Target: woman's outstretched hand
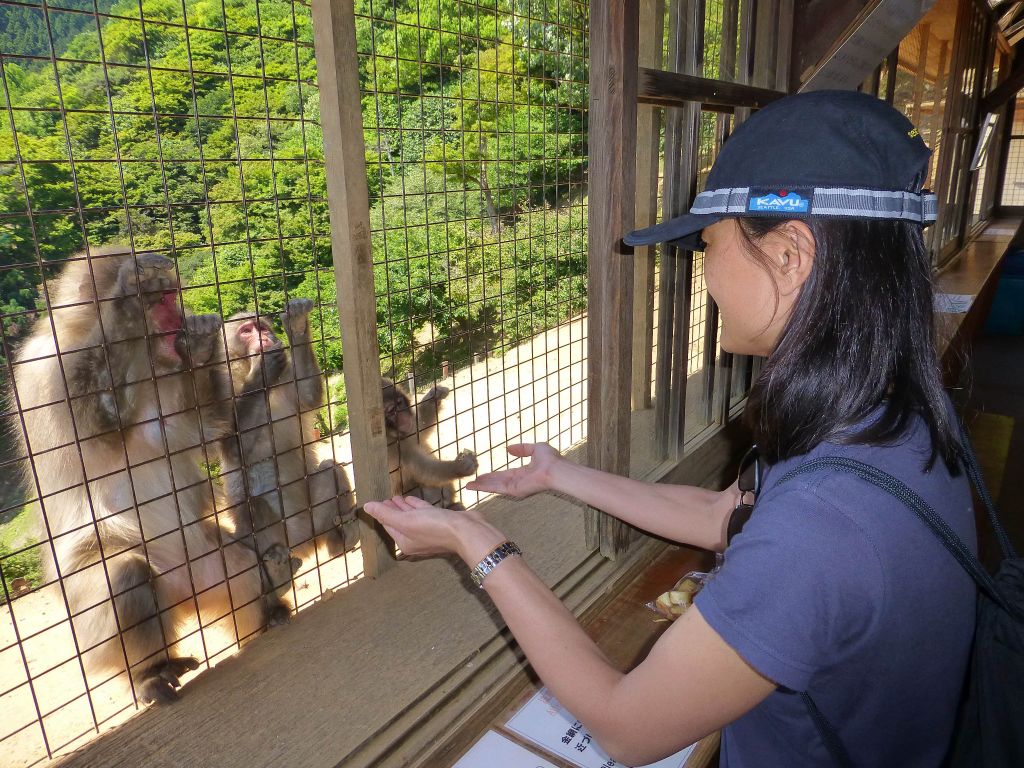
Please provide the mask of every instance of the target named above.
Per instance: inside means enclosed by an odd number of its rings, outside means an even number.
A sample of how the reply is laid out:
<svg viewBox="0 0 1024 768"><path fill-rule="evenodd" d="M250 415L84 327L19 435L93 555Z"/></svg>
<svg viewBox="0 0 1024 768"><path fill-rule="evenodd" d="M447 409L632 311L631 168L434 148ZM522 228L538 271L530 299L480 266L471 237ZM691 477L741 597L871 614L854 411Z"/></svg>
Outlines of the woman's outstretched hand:
<svg viewBox="0 0 1024 768"><path fill-rule="evenodd" d="M508 454L519 457L532 457L528 466L482 474L467 484L466 488L470 490L499 493L520 498L551 489L552 485L552 474L554 467L561 457L558 451L546 443L516 444L507 446Z"/></svg>
<svg viewBox="0 0 1024 768"><path fill-rule="evenodd" d="M454 512L435 507L420 498L396 496L390 500L365 503L365 511L379 521L401 550L408 555L425 555L447 553L457 549L457 538L453 524Z"/></svg>
<svg viewBox="0 0 1024 768"><path fill-rule="evenodd" d="M505 540L503 534L491 526L474 510L450 510L438 508L419 498L397 496L389 500L365 503L366 512L381 523L403 553L410 555L434 555L454 552L467 562L475 565L481 557Z"/></svg>

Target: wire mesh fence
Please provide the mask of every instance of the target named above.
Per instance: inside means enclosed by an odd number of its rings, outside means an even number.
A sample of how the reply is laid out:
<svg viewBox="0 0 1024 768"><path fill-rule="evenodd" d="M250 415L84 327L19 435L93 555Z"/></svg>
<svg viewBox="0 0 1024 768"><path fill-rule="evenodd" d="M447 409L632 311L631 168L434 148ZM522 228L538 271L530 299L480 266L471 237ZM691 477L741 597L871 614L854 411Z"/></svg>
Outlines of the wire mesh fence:
<svg viewBox="0 0 1024 768"><path fill-rule="evenodd" d="M1012 103L1012 120L1009 127L1009 136L1005 167L1003 172L999 200L1001 206L1024 206L1024 100L1018 96Z"/></svg>
<svg viewBox="0 0 1024 768"><path fill-rule="evenodd" d="M0 476L0 562L4 604L0 611L0 738L5 764L31 765L68 750L134 712L140 702L172 697L176 684L235 650L267 625L361 575L361 564L350 520L342 520L350 469L327 435L345 431L346 407L338 385L341 357L329 244L310 8L301 2L61 0L47 4L0 2L0 59L3 113L0 122L0 313L5 397ZM254 549L273 543L302 554L275 576ZM242 350L230 334L259 327L262 344ZM251 517L244 499L258 499L267 515ZM322 539L348 531L347 545Z"/></svg>
<svg viewBox="0 0 1024 768"><path fill-rule="evenodd" d="M357 43L370 176L372 234L378 309L387 331L380 334L382 371L414 394L444 395L436 436L441 457L473 467L466 452L475 452L481 469L507 467L506 442L545 440L564 450L584 438L587 198L585 153L586 129L587 4L574 0L487 0L477 3L429 0L401 5L370 0L356 4ZM436 409L428 407L420 426L430 428Z"/></svg>

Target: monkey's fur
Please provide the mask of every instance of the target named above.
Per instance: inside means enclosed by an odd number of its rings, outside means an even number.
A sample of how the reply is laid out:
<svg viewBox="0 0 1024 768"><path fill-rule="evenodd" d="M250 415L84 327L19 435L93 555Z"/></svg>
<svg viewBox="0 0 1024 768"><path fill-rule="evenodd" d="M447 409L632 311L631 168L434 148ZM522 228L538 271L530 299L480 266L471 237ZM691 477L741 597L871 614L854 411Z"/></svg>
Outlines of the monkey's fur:
<svg viewBox="0 0 1024 768"><path fill-rule="evenodd" d="M312 350L308 317L314 303L308 299L291 299L280 316L290 345L286 350L265 318L244 314L234 315L223 325L228 367L221 367L220 389L233 394L233 408L229 405L226 418L233 419L234 431L218 443L224 492L241 541L250 541L263 561L267 591L287 594L293 573L303 562L314 566L317 541L323 541L331 557L353 547L358 539L354 494L344 469L329 458L318 462L313 449L315 418L324 403L324 380ZM246 504L247 499L262 500L264 504Z"/></svg>
<svg viewBox="0 0 1024 768"><path fill-rule="evenodd" d="M455 480L475 474L478 467L477 457L471 450L464 450L453 460L447 461L436 458L430 443L436 432L440 402L449 396L450 390L442 386L434 386L414 406L408 392L389 378L382 377L384 416L388 440L388 456L393 495L405 495L415 491L427 501L447 509L464 509L457 491Z"/></svg>
<svg viewBox="0 0 1024 768"><path fill-rule="evenodd" d="M51 314L38 320L14 356L13 396L24 417L25 433L18 435L22 455L31 456L35 471L24 460L24 481L34 496L37 481L53 552L46 565L48 579L62 578L77 641L92 688L127 664L139 701L174 700L181 675L199 666L197 659L175 655L173 645L181 636L181 623L197 614L204 626L234 613L240 640L264 625L259 569L251 551L237 545L222 548L210 481L201 467L204 457L198 405L211 397L211 381L191 369L210 357L220 336L220 320L216 315L185 316L179 306L179 289L173 262L153 253L132 253L116 245L82 254L47 284Z"/></svg>

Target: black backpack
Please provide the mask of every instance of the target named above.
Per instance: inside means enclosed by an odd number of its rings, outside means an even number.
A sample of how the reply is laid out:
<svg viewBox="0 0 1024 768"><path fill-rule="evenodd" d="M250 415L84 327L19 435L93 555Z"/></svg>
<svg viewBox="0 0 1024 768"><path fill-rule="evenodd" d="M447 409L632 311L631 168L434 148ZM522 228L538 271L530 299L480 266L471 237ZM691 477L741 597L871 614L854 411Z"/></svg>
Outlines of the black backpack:
<svg viewBox="0 0 1024 768"><path fill-rule="evenodd" d="M799 475L824 469L851 473L886 491L905 504L940 540L978 585L977 622L964 690L949 752L944 764L950 768L1021 768L1024 764L1024 560L1017 556L999 520L992 500L985 486L968 439L963 435L962 463L986 509L1003 555L994 578L936 512L916 493L901 481L870 465L843 457L823 457L806 462L787 473L780 483ZM837 765L846 768L853 765L837 733L805 691L801 695L824 743Z"/></svg>

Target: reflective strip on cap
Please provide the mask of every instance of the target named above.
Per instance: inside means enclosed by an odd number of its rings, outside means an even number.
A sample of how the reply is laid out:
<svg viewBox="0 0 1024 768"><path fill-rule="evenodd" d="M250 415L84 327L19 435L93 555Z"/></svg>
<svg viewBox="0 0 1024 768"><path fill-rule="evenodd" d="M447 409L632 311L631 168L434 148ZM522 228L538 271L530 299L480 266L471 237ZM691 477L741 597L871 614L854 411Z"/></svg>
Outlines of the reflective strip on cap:
<svg viewBox="0 0 1024 768"><path fill-rule="evenodd" d="M905 191L891 191L850 188L822 188L814 187L809 215L844 216L862 218L901 219L926 224L936 221L938 208L936 195L927 191L916 193ZM696 215L715 214L746 214L751 191L750 187L707 190L697 195L689 212Z"/></svg>
<svg viewBox="0 0 1024 768"><path fill-rule="evenodd" d="M916 193L905 191L883 191L860 189L830 188L815 188L811 209L812 214L859 217L866 218L904 219L921 223L931 223L937 219L937 197L931 192Z"/></svg>

